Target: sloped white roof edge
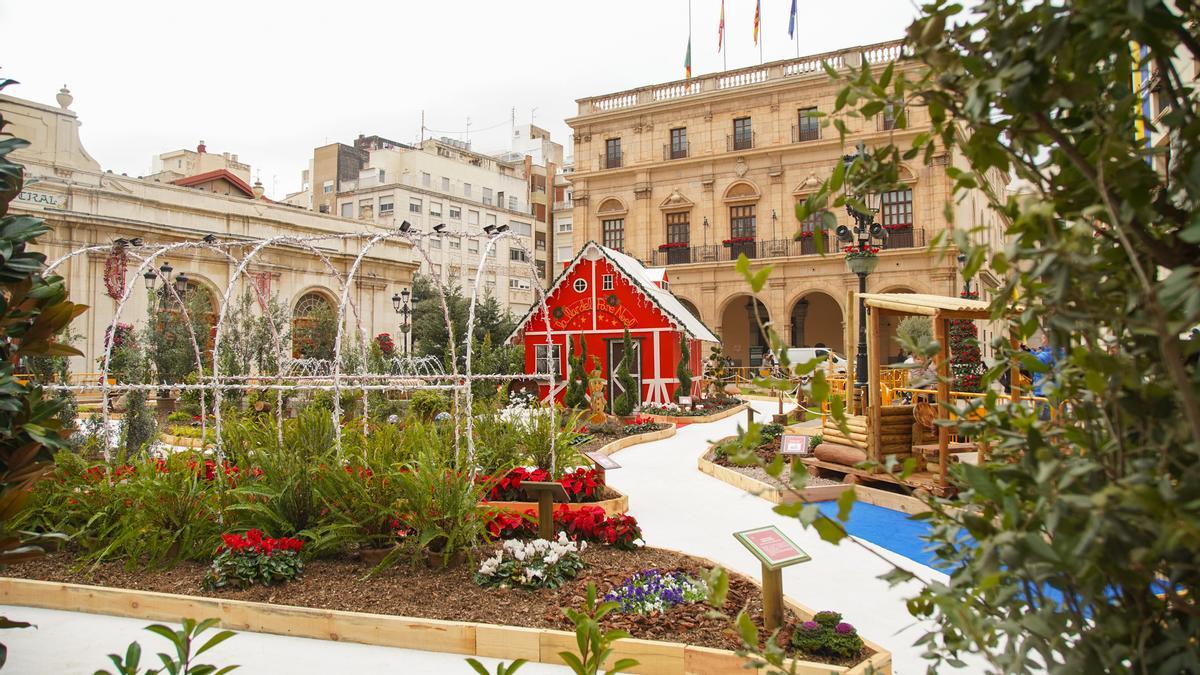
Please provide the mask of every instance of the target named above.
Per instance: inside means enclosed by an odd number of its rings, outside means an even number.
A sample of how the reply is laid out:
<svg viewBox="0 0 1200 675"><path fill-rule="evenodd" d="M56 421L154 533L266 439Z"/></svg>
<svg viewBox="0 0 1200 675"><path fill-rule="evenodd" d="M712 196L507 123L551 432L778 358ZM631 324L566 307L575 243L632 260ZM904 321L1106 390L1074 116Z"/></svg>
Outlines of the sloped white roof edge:
<svg viewBox="0 0 1200 675"><path fill-rule="evenodd" d="M655 302L663 313L686 333L696 340L719 343L719 339L699 318L694 315L668 290L661 289L654 281L652 273L637 260L621 252L602 246L594 241L588 241L577 253L570 263L558 274L545 295L548 299L567 277L589 250L595 250L615 265L650 298ZM511 342L526 326L540 308L540 303L535 302L518 322L510 335L505 339L505 343Z"/></svg>

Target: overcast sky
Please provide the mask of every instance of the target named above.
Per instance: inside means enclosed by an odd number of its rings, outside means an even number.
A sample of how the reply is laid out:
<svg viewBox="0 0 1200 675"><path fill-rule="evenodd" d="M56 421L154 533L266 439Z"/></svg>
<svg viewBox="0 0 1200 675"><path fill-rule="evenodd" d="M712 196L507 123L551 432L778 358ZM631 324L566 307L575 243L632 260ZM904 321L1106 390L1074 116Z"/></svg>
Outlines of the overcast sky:
<svg viewBox="0 0 1200 675"><path fill-rule="evenodd" d="M210 152L235 152L260 177L270 197L297 190L313 148L334 141L349 142L361 132L409 142L419 137L421 110L433 134L464 138L469 117L473 149L486 152L508 148L510 112L515 108L517 125L534 121L572 152L564 119L576 113L575 99L681 78L688 33L688 0L482 0L274 2L247 0L231 2L0 0L0 74L20 81L4 93L50 104L64 82L71 89L85 147L106 169L138 176L149 172L152 155L205 142ZM911 0L798 0L799 52L804 55L901 37L916 11ZM693 75L723 70L722 54L716 51L721 0L692 0ZM729 69L758 64L759 52L752 39L755 0L726 0L726 57ZM791 0L761 0L763 56L766 61L796 56L797 44L786 33Z"/></svg>

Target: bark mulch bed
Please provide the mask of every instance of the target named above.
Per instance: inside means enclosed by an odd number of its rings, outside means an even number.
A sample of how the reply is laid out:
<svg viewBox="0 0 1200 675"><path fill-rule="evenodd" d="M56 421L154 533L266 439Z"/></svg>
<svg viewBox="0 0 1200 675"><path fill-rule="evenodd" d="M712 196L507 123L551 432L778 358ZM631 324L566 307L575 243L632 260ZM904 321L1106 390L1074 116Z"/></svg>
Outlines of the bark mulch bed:
<svg viewBox="0 0 1200 675"><path fill-rule="evenodd" d="M554 590L484 589L473 582L474 565L469 563L438 570L402 563L374 577L363 579L372 567L352 557L308 562L300 579L277 586L205 592L200 585L208 565L188 561L166 570L127 570L121 562L108 562L77 572L71 571L75 560L70 552L56 552L37 560L13 564L4 572L12 577L337 610L564 630L574 630L560 608L583 606L588 582L594 583L602 595L639 571L656 568L664 572L679 570L699 577L707 566L705 562L680 553L646 547L631 552L593 545L582 553L586 566L576 579ZM731 573L724 619L707 616L711 608L703 603L677 607L659 615L611 614L602 622L606 628L622 628L637 638L675 642L735 651L741 644L731 626L733 617L744 607L760 626L762 615L760 588L746 577ZM789 636L798 618L789 610L780 637ZM851 666L873 653L865 648L859 658L836 663ZM488 556L490 548L479 552Z"/></svg>
<svg viewBox="0 0 1200 675"><path fill-rule="evenodd" d="M574 446L579 453L583 453L596 450L606 445L622 438L635 437L643 434L633 434L629 436L599 433L591 432L591 438L585 442ZM659 431L675 425L667 423L660 423L655 431ZM654 433L652 432L642 432L645 433Z"/></svg>

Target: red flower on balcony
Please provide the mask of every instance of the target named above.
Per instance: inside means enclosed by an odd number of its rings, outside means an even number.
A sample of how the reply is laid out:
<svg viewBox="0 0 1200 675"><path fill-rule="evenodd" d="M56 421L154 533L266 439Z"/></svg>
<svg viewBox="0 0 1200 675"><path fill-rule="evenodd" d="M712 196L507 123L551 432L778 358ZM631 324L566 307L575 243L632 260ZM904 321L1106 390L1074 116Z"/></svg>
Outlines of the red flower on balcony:
<svg viewBox="0 0 1200 675"><path fill-rule="evenodd" d="M751 243L755 241L754 237L745 236L747 237L734 237L729 239L723 240L722 244L726 246L730 246L736 244Z"/></svg>
<svg viewBox="0 0 1200 675"><path fill-rule="evenodd" d="M687 247L687 242L673 242L669 243L659 244L658 250L663 251L673 249L679 249Z"/></svg>

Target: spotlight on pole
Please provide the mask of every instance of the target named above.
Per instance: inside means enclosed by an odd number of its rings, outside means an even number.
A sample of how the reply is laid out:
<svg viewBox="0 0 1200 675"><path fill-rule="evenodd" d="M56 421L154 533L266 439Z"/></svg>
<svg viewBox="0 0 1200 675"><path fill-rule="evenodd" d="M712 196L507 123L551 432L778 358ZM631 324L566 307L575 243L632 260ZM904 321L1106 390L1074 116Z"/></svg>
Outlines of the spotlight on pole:
<svg viewBox="0 0 1200 675"><path fill-rule="evenodd" d="M505 223L506 224L499 225L496 229L497 233L502 233L509 232L510 228L509 224Z"/></svg>
<svg viewBox="0 0 1200 675"><path fill-rule="evenodd" d="M433 230L437 233L441 234L446 230L447 226L444 223L440 223L434 226L433 225Z"/></svg>
<svg viewBox="0 0 1200 675"><path fill-rule="evenodd" d="M398 230L402 233L408 233L411 229L411 223L405 219L400 225Z"/></svg>
<svg viewBox="0 0 1200 675"><path fill-rule="evenodd" d="M483 230L487 235L492 236L496 233L496 228L493 224L488 224L484 226Z"/></svg>

